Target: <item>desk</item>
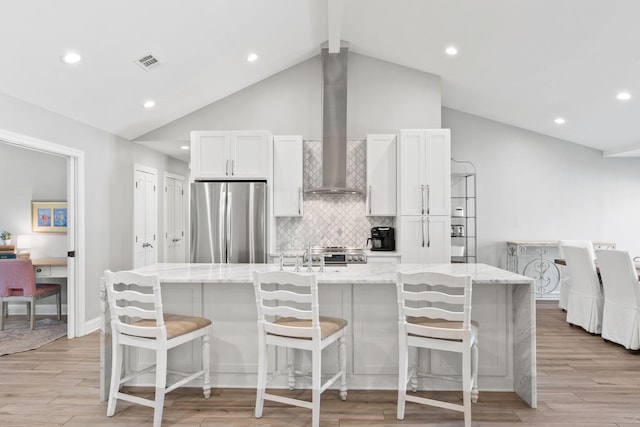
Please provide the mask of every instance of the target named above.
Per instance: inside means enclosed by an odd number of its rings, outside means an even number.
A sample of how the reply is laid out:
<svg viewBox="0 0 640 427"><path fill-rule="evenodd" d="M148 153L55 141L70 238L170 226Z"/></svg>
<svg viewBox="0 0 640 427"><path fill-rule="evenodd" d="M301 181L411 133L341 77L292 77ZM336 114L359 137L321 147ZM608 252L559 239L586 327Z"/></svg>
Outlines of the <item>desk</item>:
<svg viewBox="0 0 640 427"><path fill-rule="evenodd" d="M31 260L34 267L35 273L37 278L68 278L67 265L67 257L62 258L35 258Z"/></svg>
<svg viewBox="0 0 640 427"><path fill-rule="evenodd" d="M566 266L566 260L564 259L554 259L554 263L558 265L565 266ZM640 280L640 266L639 266L634 262L636 270L639 280ZM596 262L596 271L597 271L599 278L600 276L599 266L597 264L597 259Z"/></svg>
<svg viewBox="0 0 640 427"><path fill-rule="evenodd" d="M47 258L35 258L31 259L34 269L37 283L57 283L62 285L62 313L70 316L68 302L68 295L67 282L68 274L67 257L51 257ZM40 305L39 313L49 315L56 312L56 307L48 302ZM69 337L73 337L72 332L73 325L69 321Z"/></svg>

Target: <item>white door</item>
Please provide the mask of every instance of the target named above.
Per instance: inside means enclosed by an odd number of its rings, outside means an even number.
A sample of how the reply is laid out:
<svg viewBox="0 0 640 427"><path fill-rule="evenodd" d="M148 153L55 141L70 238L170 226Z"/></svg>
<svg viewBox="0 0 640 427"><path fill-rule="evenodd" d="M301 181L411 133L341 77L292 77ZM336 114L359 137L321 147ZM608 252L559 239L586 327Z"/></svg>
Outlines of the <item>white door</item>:
<svg viewBox="0 0 640 427"><path fill-rule="evenodd" d="M450 130L447 129L426 130L426 184L428 184L427 205L427 210L426 214L433 215L442 215L451 216L450 207L451 185L450 181L451 169Z"/></svg>
<svg viewBox="0 0 640 427"><path fill-rule="evenodd" d="M134 176L134 268L136 268L155 263L157 262L157 219L158 215L157 200L157 170L135 164Z"/></svg>
<svg viewBox="0 0 640 427"><path fill-rule="evenodd" d="M268 132L264 131L238 131L236 132L231 132L230 153L230 176L237 179L244 178L255 178L266 179L268 172L268 163L270 136Z"/></svg>
<svg viewBox="0 0 640 427"><path fill-rule="evenodd" d="M303 147L302 136L298 135L291 136L274 136L273 161L273 182L274 216L290 217L303 216Z"/></svg>
<svg viewBox="0 0 640 427"><path fill-rule="evenodd" d="M367 135L366 146L366 174L367 182L366 205L366 215L371 216L396 216L396 135L392 134L385 135Z"/></svg>
<svg viewBox="0 0 640 427"><path fill-rule="evenodd" d="M213 178L228 178L230 175L230 137L229 132L215 131L191 131L191 160L190 165L192 178L196 179Z"/></svg>
<svg viewBox="0 0 640 427"><path fill-rule="evenodd" d="M426 263L426 232L424 222L426 218L423 216L402 216L400 219L399 241L400 243L401 263Z"/></svg>
<svg viewBox="0 0 640 427"><path fill-rule="evenodd" d="M165 262L184 263L186 254L185 249L185 207L184 180L181 176L166 174L165 179L164 188L165 192L164 196L165 204L165 252L164 256Z"/></svg>
<svg viewBox="0 0 640 427"><path fill-rule="evenodd" d="M450 217L446 216L402 216L400 222L400 251L402 259L402 263L450 263L450 256L451 252L450 243Z"/></svg>
<svg viewBox="0 0 640 427"><path fill-rule="evenodd" d="M402 130L400 140L399 185L400 191L400 215L422 215L426 214L427 195L425 171L426 143L425 145L426 135L425 130Z"/></svg>
<svg viewBox="0 0 640 427"><path fill-rule="evenodd" d="M451 245L450 228L451 220L449 216L428 216L426 227L428 244L427 253L427 263L434 264L451 263Z"/></svg>

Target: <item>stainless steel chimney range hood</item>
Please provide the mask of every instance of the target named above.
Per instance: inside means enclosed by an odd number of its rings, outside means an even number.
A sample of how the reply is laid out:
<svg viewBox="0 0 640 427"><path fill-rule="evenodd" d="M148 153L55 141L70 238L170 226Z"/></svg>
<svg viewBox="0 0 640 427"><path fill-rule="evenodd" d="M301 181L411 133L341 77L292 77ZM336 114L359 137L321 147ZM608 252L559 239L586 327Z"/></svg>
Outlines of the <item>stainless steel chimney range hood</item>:
<svg viewBox="0 0 640 427"><path fill-rule="evenodd" d="M346 150L347 108L347 91L348 47L341 47L339 53L329 53L328 48L324 48L320 51L323 70L323 114L322 118L323 126L323 132L322 187L308 189L304 193L319 194L362 194L361 190L354 188L348 188L346 184L346 160L347 154Z"/></svg>

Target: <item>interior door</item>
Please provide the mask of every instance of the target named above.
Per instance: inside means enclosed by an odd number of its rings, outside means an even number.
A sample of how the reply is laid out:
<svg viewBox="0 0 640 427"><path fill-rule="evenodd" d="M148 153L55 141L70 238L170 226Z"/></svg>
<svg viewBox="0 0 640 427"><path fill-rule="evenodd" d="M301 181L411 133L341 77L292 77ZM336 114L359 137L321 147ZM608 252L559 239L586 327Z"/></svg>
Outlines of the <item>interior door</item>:
<svg viewBox="0 0 640 427"><path fill-rule="evenodd" d="M138 165L136 165L134 171L134 268L136 268L155 263L157 262L157 218L158 214L157 203L157 170Z"/></svg>
<svg viewBox="0 0 640 427"><path fill-rule="evenodd" d="M175 176L167 174L165 177L164 190L165 188L165 248L166 248L164 256L165 262L184 263L186 258L185 245L185 214L184 178L180 176Z"/></svg>

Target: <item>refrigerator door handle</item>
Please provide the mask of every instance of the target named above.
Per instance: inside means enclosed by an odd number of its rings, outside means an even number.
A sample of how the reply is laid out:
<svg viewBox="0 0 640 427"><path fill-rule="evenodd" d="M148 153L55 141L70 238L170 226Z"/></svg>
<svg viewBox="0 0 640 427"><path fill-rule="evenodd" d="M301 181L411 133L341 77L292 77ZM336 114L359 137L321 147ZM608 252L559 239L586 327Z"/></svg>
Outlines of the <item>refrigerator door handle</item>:
<svg viewBox="0 0 640 427"><path fill-rule="evenodd" d="M224 262L228 263L232 256L233 251L231 235L232 226L231 219L232 195L230 191L227 191L226 208L225 216L226 230L226 234L225 232L226 238L226 254Z"/></svg>

